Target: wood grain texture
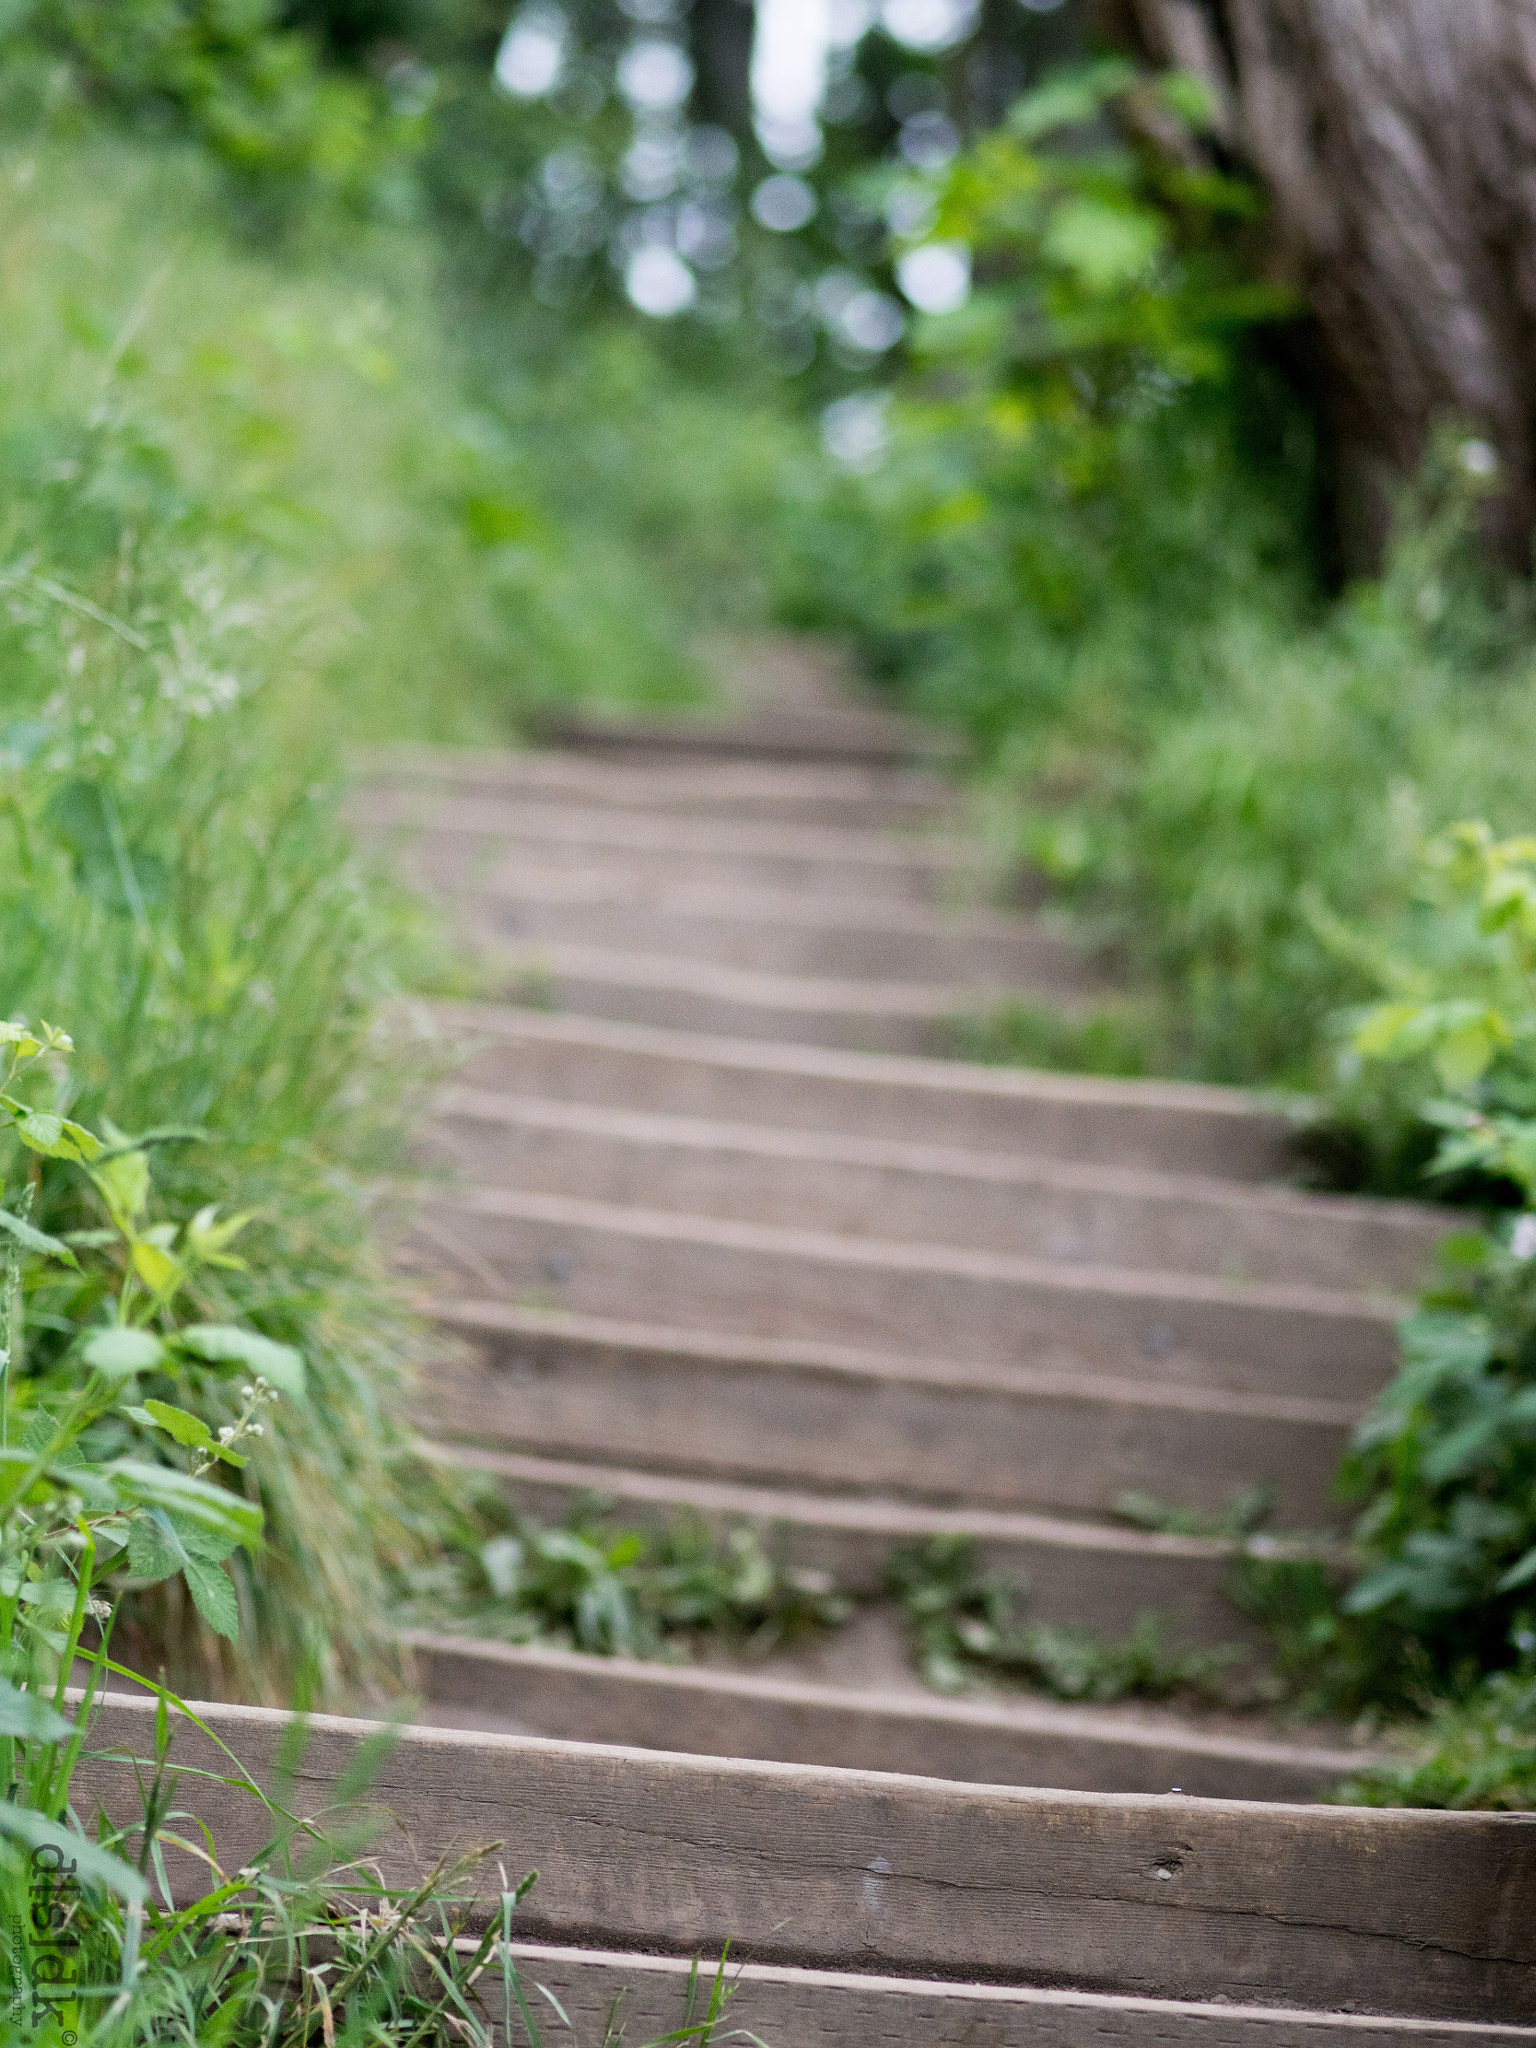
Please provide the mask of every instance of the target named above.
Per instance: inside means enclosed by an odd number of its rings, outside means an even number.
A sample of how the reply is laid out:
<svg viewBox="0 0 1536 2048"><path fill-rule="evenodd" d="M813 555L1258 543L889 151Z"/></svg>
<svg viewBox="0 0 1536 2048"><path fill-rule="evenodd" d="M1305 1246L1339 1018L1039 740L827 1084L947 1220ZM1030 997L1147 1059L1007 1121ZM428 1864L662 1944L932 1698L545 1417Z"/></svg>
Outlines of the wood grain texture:
<svg viewBox="0 0 1536 2048"><path fill-rule="evenodd" d="M1242 1488L1269 1481L1283 1525L1322 1528L1338 1517L1331 1480L1359 1410L1354 1404L1157 1385L1083 1372L961 1365L953 1360L898 1357L844 1346L757 1342L720 1331L692 1332L483 1300L446 1301L440 1292L422 1302L457 1342L428 1372L420 1422L434 1434L561 1456L805 1487L838 1487L915 1499L1104 1516L1122 1490L1138 1490L1218 1514Z"/></svg>
<svg viewBox="0 0 1536 2048"><path fill-rule="evenodd" d="M1323 1795L1368 1756L1211 1732L1194 1723L1127 1707L1079 1707L1036 1698L996 1702L941 1699L909 1680L899 1689L819 1683L756 1672L722 1672L410 1631L406 1634L426 1702L420 1717L429 1723L695 1753L910 1774L963 1782L1165 1794L1175 1784L1192 1797L1299 1802Z"/></svg>
<svg viewBox="0 0 1536 2048"><path fill-rule="evenodd" d="M987 1363L1107 1373L1154 1383L1364 1402L1392 1376L1400 1301L1390 1296L1063 1263L959 1246L904 1243L509 1189L475 1188L437 1196L432 1213L470 1253L501 1275L504 1293L595 1316L622 1316L773 1339L824 1341Z"/></svg>
<svg viewBox="0 0 1536 2048"><path fill-rule="evenodd" d="M1109 2048L1160 2048L1175 2042L1191 2048L1518 2048L1536 2038L1529 2029L1512 2026L1386 2019L1215 2003L1156 2001L1063 1991L946 1984L728 1962L725 1979L732 1991L728 2025L753 2030L774 2048ZM682 1959L595 1952L528 1943L513 1945L513 1962L526 1983L549 1987L575 2022L599 2037L617 1998L637 2039L685 2024L691 1964ZM706 1963L699 1973L707 1995L714 1971Z"/></svg>
<svg viewBox="0 0 1536 2048"><path fill-rule="evenodd" d="M478 1089L460 1084L442 1090L423 1147L426 1159L480 1183L643 1203L654 1208L1049 1257L1059 1261L1347 1289L1413 1290L1424 1282L1438 1240L1456 1226L1453 1214L1406 1202L1356 1200L1236 1185L1187 1174L1159 1175L975 1150L601 1105L555 1096Z"/></svg>
<svg viewBox="0 0 1536 2048"><path fill-rule="evenodd" d="M388 1877L404 1882L444 1850L504 1841L508 1863L541 1871L526 1923L532 1938L683 1953L734 1940L743 1959L1045 1985L1163 1998L1211 1998L1463 2020L1536 2021L1536 1817L1297 1807L958 1785L921 1779L408 1728L377 1778L375 1796L393 1818L374 1851ZM186 1799L212 1828L226 1864L239 1866L264 1838L266 1815L246 1796L207 1778L184 1780ZM291 1798L321 1808L365 1725L317 1716ZM266 1709L219 1707L207 1717L259 1780L269 1776L285 1717ZM144 1755L152 1746L152 1703L112 1698L102 1706L95 1746ZM131 1765L100 1758L85 1764L78 1793L127 1821L139 1806ZM176 1762L227 1771L194 1729L177 1733Z"/></svg>
<svg viewBox="0 0 1536 2048"><path fill-rule="evenodd" d="M1266 1180L1279 1175L1289 1125L1286 1116L1244 1091L1199 1084L1131 1081L1013 1069L801 1045L745 1041L699 1028L673 1029L493 1004L437 1003L430 1010L437 1029L466 1054L463 1079L481 1087L525 1090L629 1108L669 1111L909 1142L928 1141L1052 1159L1217 1176L1228 1182Z"/></svg>

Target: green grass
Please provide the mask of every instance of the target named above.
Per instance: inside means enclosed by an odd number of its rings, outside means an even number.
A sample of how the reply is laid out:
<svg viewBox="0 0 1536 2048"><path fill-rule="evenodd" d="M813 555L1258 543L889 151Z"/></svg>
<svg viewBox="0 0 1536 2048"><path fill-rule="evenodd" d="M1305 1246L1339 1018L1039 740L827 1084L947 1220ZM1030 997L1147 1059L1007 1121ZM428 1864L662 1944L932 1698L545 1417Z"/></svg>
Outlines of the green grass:
<svg viewBox="0 0 1536 2048"><path fill-rule="evenodd" d="M267 599L261 658L291 696L294 673L319 685L318 698L299 691L292 716L353 738L508 739L551 703L591 698L620 705L688 700L707 687L692 648L703 627L759 618L770 567L761 540L780 460L807 437L768 402L670 368L647 336L624 324L587 333L576 351L560 347L537 310L475 286L471 269L421 227L326 223L272 255L233 236L218 181L195 152L95 130L69 140L13 138L0 157L0 305L8 330L0 441L11 478L65 458L51 444L104 404L136 446L119 448L121 512L214 534Z"/></svg>
<svg viewBox="0 0 1536 2048"><path fill-rule="evenodd" d="M661 364L636 332L596 332L565 361L416 226L327 222L269 252L233 232L221 185L193 149L94 127L66 136L12 137L0 154L0 669L1 1010L67 1021L80 1047L63 1089L80 1113L135 1131L174 1123L207 1133L156 1152L160 1212L178 1223L207 1201L252 1211L249 1273L204 1277L206 1315L239 1317L304 1351L322 1394L306 1418L284 1417L261 1483L273 1540L248 1574L253 1627L238 1651L217 1645L174 1591L139 1603L145 1656L166 1656L182 1683L281 1698L294 1683L332 1700L393 1683L389 1586L436 1540L413 1526L398 1484L417 1334L383 1271L374 1188L402 1164L402 1139L433 1054L380 1024L404 985L441 982L443 967L415 910L354 853L340 816L345 745L378 738L510 742L553 701L662 704L701 692L695 636L757 615L765 570L753 530L779 451L799 431ZM54 1370L63 1326L46 1288L34 1303L29 1369ZM62 1226L96 1221L50 1167L36 1214Z"/></svg>

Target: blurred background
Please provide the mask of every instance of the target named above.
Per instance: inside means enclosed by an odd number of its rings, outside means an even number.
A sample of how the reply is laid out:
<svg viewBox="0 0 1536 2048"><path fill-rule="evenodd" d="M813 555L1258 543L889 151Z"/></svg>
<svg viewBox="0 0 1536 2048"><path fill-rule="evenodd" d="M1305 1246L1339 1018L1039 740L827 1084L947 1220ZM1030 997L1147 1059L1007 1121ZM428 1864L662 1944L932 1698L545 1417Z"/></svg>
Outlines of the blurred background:
<svg viewBox="0 0 1536 2048"><path fill-rule="evenodd" d="M3 0L0 201L0 536L13 756L31 759L60 673L97 675L80 614L38 594L35 573L153 617L154 701L188 717L260 692L259 728L321 747L389 738L491 743L534 734L558 707L704 703L720 635L786 628L836 636L874 687L961 734L1001 873L1024 862L1132 971L1149 1002L1090 1043L1014 1050L1125 1069L1309 1082L1327 1054L1326 1018L1371 980L1339 930L1405 915L1419 840L1463 814L1512 830L1528 819L1532 721L1528 581L1536 477L1531 62L1515 11L1201 0L524 0Z"/></svg>

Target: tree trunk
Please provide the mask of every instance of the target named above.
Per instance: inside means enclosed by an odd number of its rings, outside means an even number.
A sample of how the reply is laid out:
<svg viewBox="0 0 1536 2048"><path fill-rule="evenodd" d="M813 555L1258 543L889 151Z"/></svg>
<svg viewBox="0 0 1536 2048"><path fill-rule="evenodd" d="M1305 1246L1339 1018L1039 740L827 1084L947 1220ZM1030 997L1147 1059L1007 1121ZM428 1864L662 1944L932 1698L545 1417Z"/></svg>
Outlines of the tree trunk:
<svg viewBox="0 0 1536 2048"><path fill-rule="evenodd" d="M1448 421L1491 444L1499 460L1498 487L1487 504L1487 538L1507 566L1529 571L1536 518L1536 0L1096 0L1100 26L1150 62L1194 72L1215 94L1219 139L1268 186L1282 258L1314 310L1326 358L1348 556L1361 567L1384 539L1391 483L1414 473L1435 424Z"/></svg>

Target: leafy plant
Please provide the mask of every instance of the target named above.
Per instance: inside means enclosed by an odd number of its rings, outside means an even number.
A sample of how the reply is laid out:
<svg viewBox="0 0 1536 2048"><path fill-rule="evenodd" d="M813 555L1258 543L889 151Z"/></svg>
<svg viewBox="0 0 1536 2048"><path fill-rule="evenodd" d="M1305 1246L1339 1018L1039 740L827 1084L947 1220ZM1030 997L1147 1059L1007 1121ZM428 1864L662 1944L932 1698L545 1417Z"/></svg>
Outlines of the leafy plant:
<svg viewBox="0 0 1536 2048"><path fill-rule="evenodd" d="M1272 1490L1263 1484L1234 1493L1224 1510L1214 1514L1170 1504L1140 1491L1123 1491L1114 1500L1115 1515L1135 1526L1155 1532L1237 1540L1252 1535L1269 1520L1272 1510Z"/></svg>
<svg viewBox="0 0 1536 2048"><path fill-rule="evenodd" d="M1518 1189L1524 1211L1444 1242L1438 1276L1402 1329L1403 1365L1356 1434L1342 1480L1347 1493L1367 1504L1354 1533L1366 1567L1342 1600L1343 1615L1379 1618L1398 1658L1443 1684L1503 1663L1536 1579L1536 1278L1536 987L1536 839L1497 840L1484 824L1462 824L1429 843L1423 861L1419 944L1409 953L1372 948L1372 962L1391 995L1353 1019L1353 1054L1368 1070L1386 1068L1421 1123L1440 1135L1425 1172L1429 1185L1470 1172Z"/></svg>
<svg viewBox="0 0 1536 2048"><path fill-rule="evenodd" d="M576 1508L564 1526L550 1527L509 1511L488 1491L467 1507L451 1530L447 1555L406 1573L402 1619L440 1628L443 1624L513 1642L542 1642L609 1655L676 1658L709 1641L757 1657L798 1636L838 1626L850 1617L851 1605L824 1572L776 1565L751 1527L738 1526L718 1538L700 1517L677 1516L663 1529L647 1532L618 1527L596 1507ZM435 1528L442 1525L435 1499L429 1509Z"/></svg>
<svg viewBox="0 0 1536 2048"><path fill-rule="evenodd" d="M82 1828L71 1799L104 1679L135 1680L110 1652L123 1608L144 1585L179 1580L209 1627L234 1638L241 1617L229 1566L262 1549L264 1514L249 1488L271 1448L262 1441L273 1402L306 1403L305 1366L298 1353L241 1326L179 1322L175 1310L203 1267L239 1267L233 1244L251 1219L204 1210L179 1230L150 1221L147 1145L36 1106L28 1082L73 1050L64 1031L12 1022L1 1029L0 1111L31 1158L61 1163L88 1182L109 1223L56 1238L28 1219L36 1181L23 1182L22 1209L0 1208L0 1765L9 1794L0 1805L0 1997L9 2000L8 2040L124 2048L149 2040L218 2043L224 2048L297 2048L318 2038L412 2048L466 2041L491 2048L496 2002L506 2044L517 2014L531 2048L542 2040L510 1948L512 1914L535 1879L502 1888L499 1913L474 1937L465 1880L496 1847L434 1870L410 1893L389 1892L360 1861L367 1837L329 1835L231 1769L271 1822L270 1840L237 1874L220 1870L211 1848L193 1848L214 1879L202 1896L177 1904L166 1880L165 1851L186 1850L180 1796L197 1812L196 1780L184 1786L171 1755L172 1721L196 1716L160 1687L153 1757L139 1760L143 1816L125 1827L100 1817L94 1839ZM44 1379L23 1376L22 1260L44 1260L75 1275L68 1342ZM148 1390L161 1382L242 1380L235 1419L219 1427ZM680 2042L757 2038L721 2028L730 1995L722 1962L698 2019L696 1971ZM391 1735L364 1744L333 1800L345 1812L361 1797ZM284 1744L290 1780L303 1754L302 1722ZM87 1673L83 1695L67 1691L78 1670Z"/></svg>
<svg viewBox="0 0 1536 2048"><path fill-rule="evenodd" d="M368 201L420 131L419 113L405 113L368 80L325 69L311 40L287 26L279 0L248 0L236 7L219 0L30 0L0 25L0 61L15 75L34 54L63 60L78 96L134 116L173 114L232 177L264 227L324 200ZM56 101L60 82L54 77L48 91Z"/></svg>
<svg viewBox="0 0 1536 2048"><path fill-rule="evenodd" d="M1529 1810L1536 1806L1536 1670L1531 1661L1536 1642L1528 1627L1516 1627L1513 1637L1519 1660L1513 1668L1492 1672L1467 1692L1431 1703L1425 1726L1400 1733L1401 1757L1352 1776L1330 1796L1341 1803L1380 1806L1410 1806L1462 1810Z"/></svg>
<svg viewBox="0 0 1536 2048"><path fill-rule="evenodd" d="M982 1571L974 1538L943 1536L893 1550L887 1562L887 1585L906 1609L916 1658L926 1682L940 1692L959 1692L977 1675L994 1675L1018 1679L1063 1699L1109 1702L1130 1698L1162 1699L1178 1695L1230 1703L1220 1676L1245 1653L1238 1649L1179 1650L1169 1646L1157 1616L1142 1615L1129 1637L1109 1641L1085 1631L1029 1622L1022 1613L1023 1590L999 1575Z"/></svg>

